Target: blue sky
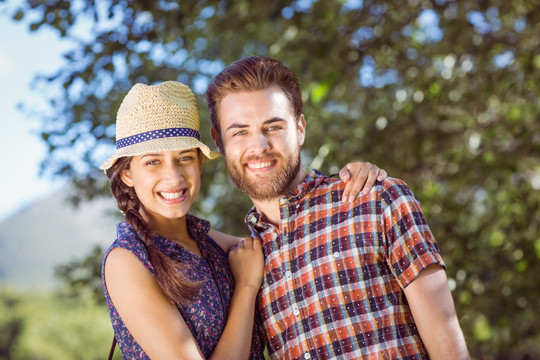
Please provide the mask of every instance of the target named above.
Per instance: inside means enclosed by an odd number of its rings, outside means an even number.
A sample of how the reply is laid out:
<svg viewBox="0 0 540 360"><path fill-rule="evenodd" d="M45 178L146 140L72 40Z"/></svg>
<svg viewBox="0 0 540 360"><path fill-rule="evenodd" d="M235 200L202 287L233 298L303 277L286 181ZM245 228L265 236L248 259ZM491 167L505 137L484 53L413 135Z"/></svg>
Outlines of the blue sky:
<svg viewBox="0 0 540 360"><path fill-rule="evenodd" d="M31 33L25 23L11 21L4 12L0 16L0 32L2 36L0 43L0 107L1 111L0 128L0 149L2 156L2 170L0 170L0 222L31 203L51 194L55 190L59 189L64 182L38 176L40 162L45 158L46 148L39 138L39 118L26 116L16 105L23 103L30 107L45 108L45 98L31 88L31 81L37 73L51 73L62 65L62 51L69 48L69 44L60 41L58 36L51 30L46 29Z"/></svg>

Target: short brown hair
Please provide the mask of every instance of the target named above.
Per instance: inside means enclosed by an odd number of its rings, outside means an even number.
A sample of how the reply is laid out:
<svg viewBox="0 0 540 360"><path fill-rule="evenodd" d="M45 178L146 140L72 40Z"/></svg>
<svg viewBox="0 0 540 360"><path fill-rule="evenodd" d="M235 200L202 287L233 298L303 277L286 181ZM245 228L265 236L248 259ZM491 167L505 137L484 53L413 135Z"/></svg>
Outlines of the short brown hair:
<svg viewBox="0 0 540 360"><path fill-rule="evenodd" d="M222 99L227 95L234 92L263 90L275 85L279 86L287 97L290 103L294 115L297 121L303 110L302 96L297 76L289 69L279 61L271 58L259 56L251 56L239 60L231 64L214 78L209 85L205 95L210 112L210 116L212 127L220 133L218 118L219 117L218 108Z"/></svg>

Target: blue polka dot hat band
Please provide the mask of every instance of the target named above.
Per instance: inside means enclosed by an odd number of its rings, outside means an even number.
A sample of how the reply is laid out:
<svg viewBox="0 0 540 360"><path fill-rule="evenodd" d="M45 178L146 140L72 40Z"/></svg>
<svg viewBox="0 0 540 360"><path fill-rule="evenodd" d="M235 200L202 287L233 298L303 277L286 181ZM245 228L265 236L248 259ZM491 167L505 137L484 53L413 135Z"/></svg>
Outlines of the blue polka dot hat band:
<svg viewBox="0 0 540 360"><path fill-rule="evenodd" d="M200 141L200 136L199 132L193 129L187 128L169 128L165 129L162 129L150 131L138 134L121 139L116 141L116 149L119 149L128 146L151 140L163 138L174 137L193 137Z"/></svg>

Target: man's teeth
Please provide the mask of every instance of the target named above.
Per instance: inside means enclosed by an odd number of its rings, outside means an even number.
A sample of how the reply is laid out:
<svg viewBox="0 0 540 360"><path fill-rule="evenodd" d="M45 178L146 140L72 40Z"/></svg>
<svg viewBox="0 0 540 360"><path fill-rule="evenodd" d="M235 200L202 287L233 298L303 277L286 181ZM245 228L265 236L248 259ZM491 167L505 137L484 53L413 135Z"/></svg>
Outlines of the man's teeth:
<svg viewBox="0 0 540 360"><path fill-rule="evenodd" d="M163 198L171 200L174 199L180 198L184 193L184 191L180 191L182 192L170 193L163 193L165 192L160 193Z"/></svg>
<svg viewBox="0 0 540 360"><path fill-rule="evenodd" d="M262 162L264 163L259 163L249 164L250 169L251 168L258 169L267 167L271 166L272 162Z"/></svg>

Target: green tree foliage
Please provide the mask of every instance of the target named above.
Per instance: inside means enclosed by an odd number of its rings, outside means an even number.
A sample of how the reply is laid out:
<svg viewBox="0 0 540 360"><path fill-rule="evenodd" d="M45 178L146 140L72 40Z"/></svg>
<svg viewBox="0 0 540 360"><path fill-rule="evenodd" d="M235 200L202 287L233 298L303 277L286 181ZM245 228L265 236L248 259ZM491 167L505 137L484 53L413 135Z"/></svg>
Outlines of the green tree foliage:
<svg viewBox="0 0 540 360"><path fill-rule="evenodd" d="M14 352L17 340L20 336L23 328L23 317L15 311L19 305L21 300L16 296L2 287L0 291L0 360L8 360Z"/></svg>
<svg viewBox="0 0 540 360"><path fill-rule="evenodd" d="M107 357L113 337L113 333L106 307L101 304L97 304L91 297L83 296L72 298L60 297L52 295L16 292L0 286L0 360L47 360L60 359L101 360ZM114 359L121 359L120 352L116 351Z"/></svg>
<svg viewBox="0 0 540 360"><path fill-rule="evenodd" d="M190 85L199 96L204 139L209 142L206 105L201 95L210 79L229 63L245 55L260 54L280 59L299 75L304 93L307 137L303 152L305 163L331 173L352 159L364 159L375 163L408 182L418 195L444 255L457 307L472 355L478 359L514 359L540 356L540 330L537 324L540 263L540 121L540 2L536 0L410 0L406 1L340 0L255 1L251 0L115 1L27 0L11 12L15 20L29 21L32 31L47 26L75 42L73 50L65 54L65 64L54 74L41 78L39 83L62 89L61 95L50 95L51 113L43 115L43 140L50 146L44 166L52 172L71 178L90 198L105 193L106 181L96 167L113 148L115 113L123 96L135 82L151 83L175 79ZM207 164L198 210L222 230L243 234L242 217L250 202L237 194L225 172L222 160Z"/></svg>
<svg viewBox="0 0 540 360"><path fill-rule="evenodd" d="M63 282L68 293L64 294L70 297L87 296L91 297L95 301L99 303L105 304L105 300L102 288L101 271L101 265L104 254L103 250L99 245L95 245L91 252L81 259L74 260L68 263L57 266L55 270L55 275Z"/></svg>

